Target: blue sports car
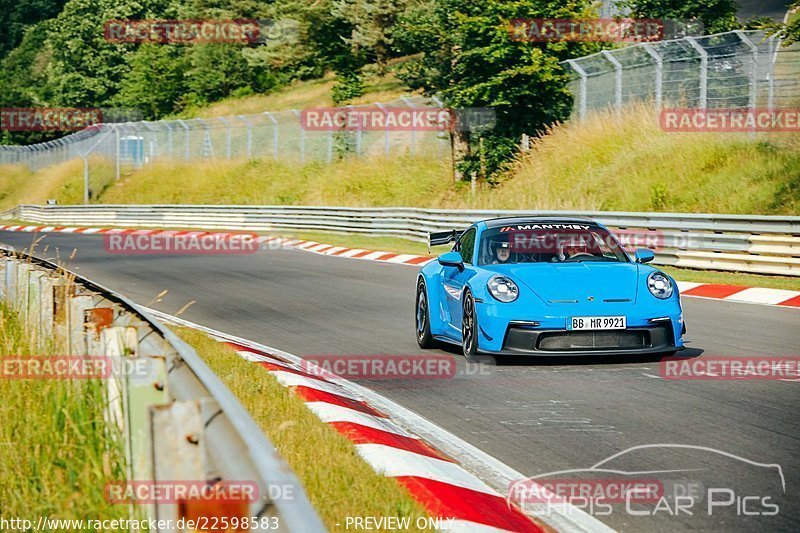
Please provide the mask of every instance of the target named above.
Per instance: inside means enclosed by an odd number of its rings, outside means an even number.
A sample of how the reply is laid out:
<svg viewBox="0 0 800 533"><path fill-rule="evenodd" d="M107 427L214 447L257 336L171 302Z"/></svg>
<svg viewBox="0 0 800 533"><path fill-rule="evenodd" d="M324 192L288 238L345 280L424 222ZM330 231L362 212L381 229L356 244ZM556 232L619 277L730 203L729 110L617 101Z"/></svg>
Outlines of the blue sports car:
<svg viewBox="0 0 800 533"><path fill-rule="evenodd" d="M455 243L453 249L421 268L416 287L416 338L422 348L432 347L439 341L461 345L467 358L478 354L503 355L671 354L683 348L684 323L677 285L671 277L646 263L655 257L651 250L637 249L632 259L611 232L599 223L588 219L528 217L494 219L477 222L465 230L430 234L431 245Z"/></svg>

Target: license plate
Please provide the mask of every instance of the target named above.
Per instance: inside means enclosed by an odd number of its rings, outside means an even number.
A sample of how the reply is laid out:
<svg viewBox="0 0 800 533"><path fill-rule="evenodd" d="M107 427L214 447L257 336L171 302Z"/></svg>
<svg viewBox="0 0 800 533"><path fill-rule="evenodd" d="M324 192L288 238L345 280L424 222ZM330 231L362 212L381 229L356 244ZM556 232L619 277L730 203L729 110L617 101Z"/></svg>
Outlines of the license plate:
<svg viewBox="0 0 800 533"><path fill-rule="evenodd" d="M568 319L567 326L567 330L613 330L626 329L626 316L583 316L581 317L572 317Z"/></svg>

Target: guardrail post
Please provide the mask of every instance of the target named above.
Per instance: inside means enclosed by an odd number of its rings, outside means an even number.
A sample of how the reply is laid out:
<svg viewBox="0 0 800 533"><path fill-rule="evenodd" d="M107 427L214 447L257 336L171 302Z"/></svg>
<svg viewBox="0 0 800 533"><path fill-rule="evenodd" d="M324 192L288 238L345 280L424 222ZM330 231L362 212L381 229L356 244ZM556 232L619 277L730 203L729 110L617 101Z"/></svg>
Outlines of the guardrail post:
<svg viewBox="0 0 800 533"><path fill-rule="evenodd" d="M644 49L655 61L655 77L654 81L655 99L656 106L659 111L662 107L663 99L663 60L661 56L650 43L644 42L642 45Z"/></svg>
<svg viewBox="0 0 800 533"><path fill-rule="evenodd" d="M201 482L207 479L206 474L207 454L204 425L201 413L200 399L196 401L176 401L167 405L149 407L152 448L153 452L153 466L154 480L167 482L173 480L196 481ZM159 503L156 506L158 518L176 521L180 518L176 505Z"/></svg>
<svg viewBox="0 0 800 533"><path fill-rule="evenodd" d="M578 64L576 60L571 59L566 62L580 75L578 102L579 100L579 119L585 119L587 112L587 83L588 75L586 71Z"/></svg>
<svg viewBox="0 0 800 533"><path fill-rule="evenodd" d="M708 70L708 52L698 43L694 37L687 36L685 39L699 54L701 59L700 67L699 88L699 103L698 107L701 109L706 109L707 107Z"/></svg>
<svg viewBox="0 0 800 533"><path fill-rule="evenodd" d="M67 348L70 355L87 355L89 348L86 327L86 312L94 307L93 301L93 297L89 295L76 295L69 298L67 310L68 316L68 333L67 337L68 344Z"/></svg>
<svg viewBox="0 0 800 533"><path fill-rule="evenodd" d="M41 270L32 269L29 275L28 294L27 323L33 333L33 345L37 347L41 346L42 339L41 334L42 327L41 320L41 299L42 297L40 284L45 272Z"/></svg>
<svg viewBox="0 0 800 533"><path fill-rule="evenodd" d="M16 276L13 282L15 289L15 309L20 315L23 322L27 322L27 315L29 292L28 290L31 267L30 263L19 262L15 272Z"/></svg>

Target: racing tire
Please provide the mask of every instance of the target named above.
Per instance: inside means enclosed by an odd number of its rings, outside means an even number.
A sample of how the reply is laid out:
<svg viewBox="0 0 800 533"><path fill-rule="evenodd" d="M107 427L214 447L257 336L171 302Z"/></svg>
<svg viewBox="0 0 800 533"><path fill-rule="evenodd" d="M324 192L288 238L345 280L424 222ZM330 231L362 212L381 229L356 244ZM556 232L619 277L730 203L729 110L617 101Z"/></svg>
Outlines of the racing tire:
<svg viewBox="0 0 800 533"><path fill-rule="evenodd" d="M462 307L462 350L465 357L469 360L478 355L478 329L474 298L468 289L464 293Z"/></svg>
<svg viewBox="0 0 800 533"><path fill-rule="evenodd" d="M415 308L415 334L419 347L425 349L432 348L437 344L431 333L430 326L430 313L425 282L420 278L417 285Z"/></svg>

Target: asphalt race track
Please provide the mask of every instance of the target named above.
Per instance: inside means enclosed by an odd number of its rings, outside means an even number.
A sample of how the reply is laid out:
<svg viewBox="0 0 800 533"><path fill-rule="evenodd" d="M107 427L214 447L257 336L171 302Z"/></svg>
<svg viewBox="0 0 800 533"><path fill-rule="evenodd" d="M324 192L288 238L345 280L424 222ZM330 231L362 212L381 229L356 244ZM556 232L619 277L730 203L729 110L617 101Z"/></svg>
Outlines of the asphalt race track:
<svg viewBox="0 0 800 533"><path fill-rule="evenodd" d="M656 448L636 451L614 460L615 467L627 471L684 470L668 478L677 485L707 488L726 487L732 504L714 506L709 517L707 500L677 515L670 508L642 518L625 512L624 504L615 505L613 513L596 517L615 529L630 531L719 530L755 531L796 530L800 515L800 381L673 381L660 378L658 360L532 359L468 364L454 351L432 352L456 355L459 372L455 378L395 381L370 380L367 385L434 422L524 474L531 476L560 470L587 468L627 448L647 444L681 444L707 447L738 456L734 458L697 450ZM46 234L37 247L40 256L66 258L77 248L77 254L66 266L141 303L171 314L195 301L181 316L188 320L298 354L421 354L413 335L415 267L323 256L296 250L271 250L245 256L117 256L104 251L102 235ZM687 298L683 301L690 356L797 356L800 337L800 310ZM23 250L36 238L32 234L0 232L0 241ZM774 516L742 516L747 512L774 512L763 500L767 496L780 507ZM750 463L780 464L785 480L785 494L775 470ZM151 301L165 288L168 292L157 302Z"/></svg>

